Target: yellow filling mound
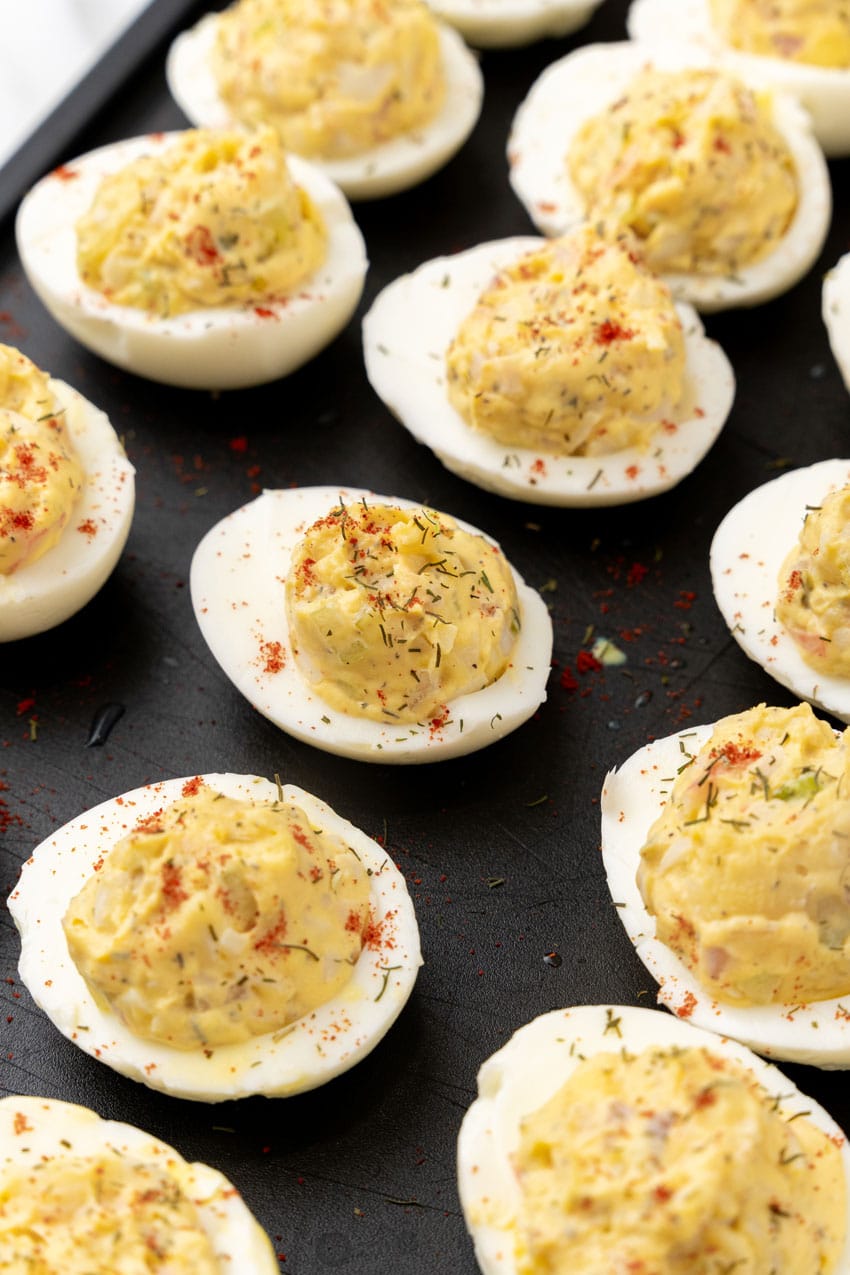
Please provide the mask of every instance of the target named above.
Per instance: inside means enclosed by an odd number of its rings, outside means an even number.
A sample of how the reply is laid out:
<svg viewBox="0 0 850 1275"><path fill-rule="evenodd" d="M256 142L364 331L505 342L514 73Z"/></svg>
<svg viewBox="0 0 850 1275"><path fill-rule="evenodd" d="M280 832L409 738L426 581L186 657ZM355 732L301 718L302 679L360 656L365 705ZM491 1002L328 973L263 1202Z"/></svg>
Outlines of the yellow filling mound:
<svg viewBox="0 0 850 1275"><path fill-rule="evenodd" d="M631 237L607 243L590 227L551 242L500 271L464 320L447 354L449 400L471 426L504 443L562 454L600 455L645 442L664 419L679 407L684 394L685 352L681 326L667 286L650 274L636 258Z"/></svg>
<svg viewBox="0 0 850 1275"><path fill-rule="evenodd" d="M850 781L850 732L837 738L828 724L816 718L808 704L789 709L759 707L719 721L708 743L679 776L663 811L650 830L641 854L638 884L649 912L656 917L656 934L690 969L715 999L736 1004L798 1003L840 996L850 991L850 906L845 883L850 873L850 808L845 797Z"/></svg>
<svg viewBox="0 0 850 1275"><path fill-rule="evenodd" d="M661 72L647 67L611 107L586 121L577 133L567 156L570 177L587 204L587 220L633 231L642 242L646 262L659 273L681 272L726 276L772 252L788 227L797 207L797 180L793 157L772 121L768 98L756 94L732 77L715 71Z"/></svg>
<svg viewBox="0 0 850 1275"><path fill-rule="evenodd" d="M523 1122L514 1165L524 1196L518 1225L517 1262L518 1275L554 1275L562 1272L661 1275L773 1275L777 1272L834 1272L844 1239L846 1208L843 1166L838 1148L805 1117L789 1120L744 1068L703 1049L655 1049L637 1054L605 1053L581 1062L558 1094Z"/></svg>
<svg viewBox="0 0 850 1275"><path fill-rule="evenodd" d="M63 924L71 956L95 997L103 998L137 1036L185 1049L222 1045L277 1031L335 996L349 980L360 953L369 916L369 881L356 854L336 838L314 829L302 811L287 804L243 803L201 787L116 844L68 907Z"/></svg>
<svg viewBox="0 0 850 1275"><path fill-rule="evenodd" d="M334 709L383 722L438 721L447 716L446 701L489 685L506 670L520 625L519 606L511 570L501 552L481 537L459 529L451 518L427 508L411 509L358 504L338 507L314 524L294 551L286 586L286 603L295 655L313 690Z"/></svg>
<svg viewBox="0 0 850 1275"><path fill-rule="evenodd" d="M57 543L70 518L83 484L83 473L63 421L64 410L49 384L49 377L17 349L0 344L0 574L9 575L22 565L33 563Z"/></svg>
<svg viewBox="0 0 850 1275"><path fill-rule="evenodd" d="M421 0L250 0L238 0L219 20L212 64L220 95L236 118L246 124L271 123L289 150L302 155L330 158L354 155L428 123L442 106L445 93L438 29Z"/></svg>
<svg viewBox="0 0 850 1275"><path fill-rule="evenodd" d="M726 41L734 47L749 53L780 58L823 67L850 68L850 7L842 0L709 0L713 22Z"/></svg>
<svg viewBox="0 0 850 1275"><path fill-rule="evenodd" d="M850 677L850 486L825 497L820 508L808 511L798 542L784 561L779 576L779 593L775 609L778 620L786 627L797 646L803 659L814 668L831 676Z"/></svg>
<svg viewBox="0 0 850 1275"><path fill-rule="evenodd" d="M180 1165L172 1161L167 1168L129 1161L114 1155L88 1158L69 1156L46 1161L26 1172L5 1174L0 1182L0 1271L7 1275L94 1275L97 1271L116 1275L140 1275L144 1272L185 1272L189 1275L219 1275L221 1268L212 1245L200 1223L196 1207L181 1183Z"/></svg>
<svg viewBox="0 0 850 1275"><path fill-rule="evenodd" d="M206 307L248 305L285 296L319 267L326 255L326 232L320 216L305 192L292 181L281 145L273 130L267 128L252 134L189 130L165 150L135 160L101 181L91 207L77 223L77 265L82 280L115 303L167 317Z"/></svg>

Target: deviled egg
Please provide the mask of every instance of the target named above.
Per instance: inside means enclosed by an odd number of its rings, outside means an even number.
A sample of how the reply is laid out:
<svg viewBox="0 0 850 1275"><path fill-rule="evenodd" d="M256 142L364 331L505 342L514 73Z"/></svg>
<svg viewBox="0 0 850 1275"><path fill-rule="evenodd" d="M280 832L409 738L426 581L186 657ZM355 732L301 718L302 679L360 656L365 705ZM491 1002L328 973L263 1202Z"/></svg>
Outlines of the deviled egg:
<svg viewBox="0 0 850 1275"><path fill-rule="evenodd" d="M35 291L57 321L88 348L119 366L155 380L191 388L228 389L263 383L291 372L322 349L346 323L359 302L367 265L364 243L344 196L323 174L296 157L285 157L275 132L267 128L253 134L198 131L140 137L95 150L55 170L35 186L22 202L15 227L23 267Z"/></svg>
<svg viewBox="0 0 850 1275"><path fill-rule="evenodd" d="M34 850L8 903L21 937L20 975L34 999L64 1036L120 1073L172 1095L212 1102L258 1094L289 1096L321 1085L364 1058L387 1032L410 996L421 960L415 914L402 876L383 849L322 802L300 789L249 776L216 774L154 783L103 803L65 825Z"/></svg>
<svg viewBox="0 0 850 1275"><path fill-rule="evenodd" d="M428 0L429 6L442 20L459 31L470 44L480 48L517 47L545 37L562 37L570 34L586 24L602 0Z"/></svg>
<svg viewBox="0 0 850 1275"><path fill-rule="evenodd" d="M210 13L173 43L165 69L171 93L192 123L216 127L274 125L288 151L306 156L354 200L386 196L421 182L446 163L467 138L480 114L484 83L476 60L455 30L435 22L422 0L390 0L379 6L365 0L240 0L222 13Z"/></svg>
<svg viewBox="0 0 850 1275"><path fill-rule="evenodd" d="M64 382L51 378L16 348L0 344L0 641L11 641L48 630L75 614L96 594L116 565L128 536L134 508L134 471L106 415Z"/></svg>
<svg viewBox="0 0 850 1275"><path fill-rule="evenodd" d="M508 147L511 183L535 224L545 234L559 234L585 220L605 226L609 233L628 228L637 235L647 265L666 279L675 295L706 311L762 302L786 290L812 266L825 240L831 213L831 189L826 165L805 111L791 97L751 87L674 46L652 47L623 43L583 47L548 67L538 79L516 115Z"/></svg>
<svg viewBox="0 0 850 1275"><path fill-rule="evenodd" d="M828 272L824 280L823 291L823 316L827 329L831 348L846 385L850 391L850 253L843 256L832 270Z"/></svg>
<svg viewBox="0 0 850 1275"><path fill-rule="evenodd" d="M730 510L714 534L710 554L712 583L717 604L731 632L745 653L782 685L843 720L850 721L850 669L839 660L850 641L850 564L846 559L844 522L838 500L850 481L850 460L834 459L785 473L751 492ZM826 500L827 524L822 527Z"/></svg>
<svg viewBox="0 0 850 1275"><path fill-rule="evenodd" d="M722 429L734 397L734 375L720 347L706 338L697 313L687 304L674 305L667 287L641 264L631 236L606 241L588 226L556 241L520 237L487 243L455 255L431 260L383 289L363 321L366 372L377 393L417 440L429 446L446 467L482 487L516 499L551 505L611 505L642 499L670 488L694 468Z"/></svg>
<svg viewBox="0 0 850 1275"><path fill-rule="evenodd" d="M627 22L630 37L654 48L660 44L669 43L698 49L750 83L771 86L797 98L808 109L816 136L827 156L836 157L850 154L850 18L846 7L831 0L722 0L633 0Z"/></svg>
<svg viewBox="0 0 850 1275"><path fill-rule="evenodd" d="M848 817L842 790L847 788L850 739L815 717L807 703L790 709L759 707L649 743L606 777L602 797L602 853L612 898L637 954L660 984L658 999L681 1018L744 1043L768 1056L833 1068L850 1067L850 915L843 883L847 868Z"/></svg>
<svg viewBox="0 0 850 1275"><path fill-rule="evenodd" d="M203 635L226 674L256 708L286 732L319 748L359 760L388 763L431 762L473 751L499 739L525 722L545 699L553 642L551 621L542 598L508 564L498 545L471 526L413 502L342 488L318 487L267 492L214 526L197 547L191 566L192 603Z"/></svg>
<svg viewBox="0 0 850 1275"><path fill-rule="evenodd" d="M552 1011L523 1026L478 1071L478 1096L463 1120L458 1143L458 1179L462 1207L483 1275L526 1275L543 1271L618 1272L771 1270L845 1275L850 1268L848 1233L850 1157L845 1136L830 1116L778 1070L731 1040L704 1032L657 1011L621 1006L587 1006Z"/></svg>
<svg viewBox="0 0 850 1275"><path fill-rule="evenodd" d="M114 1275L154 1269L209 1275L228 1269L247 1275L275 1275L280 1268L270 1243L232 1183L217 1170L202 1163L187 1163L174 1148L136 1127L102 1118L87 1108L49 1098L10 1095L0 1099L0 1196L4 1202L0 1219L0 1252L7 1271L62 1271L67 1275L109 1271Z"/></svg>

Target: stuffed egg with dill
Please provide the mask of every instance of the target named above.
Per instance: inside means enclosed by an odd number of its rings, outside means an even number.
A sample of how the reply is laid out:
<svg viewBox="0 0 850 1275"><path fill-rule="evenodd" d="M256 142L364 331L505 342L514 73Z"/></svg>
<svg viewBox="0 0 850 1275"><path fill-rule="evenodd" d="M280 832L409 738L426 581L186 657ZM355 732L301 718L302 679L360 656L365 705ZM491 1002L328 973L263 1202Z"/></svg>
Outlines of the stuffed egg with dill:
<svg viewBox="0 0 850 1275"><path fill-rule="evenodd" d="M72 616L91 600L114 569L129 534L134 508L134 471L107 416L65 382L50 377L18 349L0 343L0 641L11 641L46 631Z"/></svg>
<svg viewBox="0 0 850 1275"><path fill-rule="evenodd" d="M788 709L762 706L649 743L606 777L602 798L602 853L613 901L638 955L659 983L659 1000L683 1019L749 1045L767 1056L829 1068L850 1067L850 909L844 884L850 865L850 821L842 792L850 781L850 735L837 733L804 703Z"/></svg>
<svg viewBox="0 0 850 1275"><path fill-rule="evenodd" d="M720 347L706 337L697 313L686 303L675 304L667 286L642 264L636 239L626 233L609 240L587 225L559 239L515 238L483 244L459 254L430 261L382 290L363 322L366 371L376 392L419 442L427 444L448 468L484 488L528 502L555 505L608 505L638 500L671 488L696 466L721 430L734 398L734 374Z"/></svg>
<svg viewBox="0 0 850 1275"><path fill-rule="evenodd" d="M176 39L167 59L167 80L173 96L191 122L208 127L274 127L287 152L309 159L354 200L382 197L419 183L445 164L471 133L481 109L483 81L476 59L457 32L437 21L422 0L387 0L379 6L368 0L239 0L222 13L210 13Z"/></svg>
<svg viewBox="0 0 850 1275"><path fill-rule="evenodd" d="M712 541L710 560L714 597L733 636L745 653L785 688L842 719L850 722L850 556L846 531L850 510L850 460L835 459L787 472L747 494L723 519Z"/></svg>
<svg viewBox="0 0 850 1275"><path fill-rule="evenodd" d="M21 937L20 978L59 1031L87 1053L137 1081L176 1096L212 1102L252 1095L289 1096L323 1084L364 1058L389 1030L411 993L421 961L416 918L403 878L381 847L315 797L300 789L249 776L216 774L150 784L92 808L57 831L33 852L8 903Z"/></svg>
<svg viewBox="0 0 850 1275"><path fill-rule="evenodd" d="M483 1275L541 1275L545 1272L685 1272L702 1275L741 1270L845 1275L850 1269L848 1230L850 1159L846 1139L835 1121L781 1072L735 1041L700 1030L654 1009L593 1005L552 1011L523 1026L478 1071L478 1095L464 1118L458 1141L458 1185L463 1212Z"/></svg>
<svg viewBox="0 0 850 1275"><path fill-rule="evenodd" d="M279 1268L272 1246L232 1183L212 1166L186 1162L174 1148L134 1126L101 1118L88 1108L48 1098L11 1095L0 1099L0 1195L0 1252L6 1271L62 1271L64 1275L89 1275L94 1271L120 1275L157 1270L176 1275L219 1275L224 1270L238 1270L244 1275L275 1275Z"/></svg>
<svg viewBox="0 0 850 1275"><path fill-rule="evenodd" d="M627 229L637 236L646 264L669 283L674 295L705 311L760 303L787 290L813 265L825 241L831 214L831 188L826 164L804 109L792 98L747 83L676 46L620 43L585 46L550 65L535 83L515 117L508 148L511 184L537 227L545 234L557 235L586 220L613 233Z"/></svg>
<svg viewBox="0 0 850 1275"><path fill-rule="evenodd" d="M21 260L30 283L53 317L76 339L109 362L150 379L189 388L226 389L256 385L288 374L320 351L345 325L359 302L367 266L364 243L345 198L327 177L297 157L286 156L274 131L267 127L252 133L194 130L129 139L88 153L47 174L24 199L17 215L16 232Z"/></svg>
<svg viewBox="0 0 850 1275"><path fill-rule="evenodd" d="M413 501L331 487L269 491L212 527L196 550L191 567L191 598L203 636L225 673L256 708L286 732L321 749L364 761L398 763L435 761L473 751L499 739L525 722L545 699L552 649L552 625L543 599L513 569L496 543L469 525Z"/></svg>
<svg viewBox="0 0 850 1275"><path fill-rule="evenodd" d="M784 91L799 100L811 115L814 131L825 153L832 158L850 154L850 11L838 0L664 0L633 0L628 16L630 37L651 47L666 43L695 48L747 81Z"/></svg>

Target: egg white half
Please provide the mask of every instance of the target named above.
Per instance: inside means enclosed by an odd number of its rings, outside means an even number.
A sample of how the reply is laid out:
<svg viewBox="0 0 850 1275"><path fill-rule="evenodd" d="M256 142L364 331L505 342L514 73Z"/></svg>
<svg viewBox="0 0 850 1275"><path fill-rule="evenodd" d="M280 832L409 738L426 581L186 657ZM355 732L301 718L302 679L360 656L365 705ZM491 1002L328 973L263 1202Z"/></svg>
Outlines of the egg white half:
<svg viewBox="0 0 850 1275"><path fill-rule="evenodd" d="M239 1271L241 1275L277 1275L280 1268L269 1240L230 1181L216 1169L201 1163L187 1164L175 1149L137 1127L124 1123L100 1118L95 1112L82 1106L46 1098L12 1095L0 1099L0 1186L1 1192L4 1164L16 1176L62 1158L116 1156L153 1166L167 1172L170 1164L178 1163L187 1170L186 1191L196 1208L201 1225L224 1269Z"/></svg>
<svg viewBox="0 0 850 1275"><path fill-rule="evenodd" d="M425 180L445 164L463 144L479 118L483 96L483 79L476 59L457 32L441 24L439 34L446 85L445 102L435 117L409 134L400 135L355 156L330 159L311 157L310 163L333 180L351 200L379 198L404 190ZM210 13L174 41L167 58L166 73L169 89L182 111L193 124L209 127L239 127L221 96L210 66L219 14Z"/></svg>
<svg viewBox="0 0 850 1275"><path fill-rule="evenodd" d="M776 1095L778 1109L787 1120L804 1113L840 1147L846 1179L850 1188L850 1151L841 1129L821 1106L799 1091L783 1073L734 1041L708 1033L655 1010L630 1007L593 1005L552 1011L521 1027L501 1049L484 1062L478 1073L478 1096L463 1119L458 1142L458 1187L466 1223L474 1241L476 1257L484 1275L516 1275L515 1230L522 1199L520 1186L510 1160L519 1147L521 1122L548 1102L560 1089L583 1059L601 1053L636 1052L652 1048L703 1048L746 1067L770 1096ZM836 1268L836 1275L845 1275L850 1268L850 1238Z"/></svg>
<svg viewBox="0 0 850 1275"><path fill-rule="evenodd" d="M536 81L515 116L508 146L511 185L538 229L546 235L560 235L586 219L585 201L570 179L566 162L569 146L583 124L619 98L640 70L650 64L661 70L701 69L710 64L706 56L673 44L650 47L623 42L584 46L549 66ZM832 203L830 180L823 154L813 135L808 114L793 98L777 93L772 96L773 121L791 151L798 177L798 209L785 235L767 256L729 276L671 273L663 276L677 298L687 300L703 312L761 303L785 291L802 277L818 257L828 232Z"/></svg>
<svg viewBox="0 0 850 1275"><path fill-rule="evenodd" d="M751 84L776 88L793 96L803 104L811 116L814 133L827 156L838 157L850 154L850 69L822 67L740 51L731 47L724 41L712 22L707 0L633 0L626 20L630 38L654 47L667 42L699 47L707 55Z"/></svg>
<svg viewBox="0 0 850 1275"><path fill-rule="evenodd" d="M479 48L517 47L545 37L561 37L570 34L586 24L602 0L428 0L429 6L440 18L459 31L470 44Z"/></svg>
<svg viewBox="0 0 850 1275"><path fill-rule="evenodd" d="M715 1001L676 954L655 937L655 922L646 909L636 882L641 850L651 826L666 804L679 769L698 753L711 736L714 725L701 725L655 741L636 752L619 768L607 774L602 793L602 856L614 905L638 956L659 984L658 1000L678 1017L714 1033L745 1043L765 1056L832 1069L850 1067L850 996L802 1004L732 1006Z"/></svg>
<svg viewBox="0 0 850 1275"><path fill-rule="evenodd" d="M823 288L823 316L827 329L831 348L846 385L850 391L850 253L843 256L832 270L825 276Z"/></svg>
<svg viewBox="0 0 850 1275"><path fill-rule="evenodd" d="M16 219L16 237L22 264L32 287L51 314L73 337L108 361L150 379L187 388L230 389L265 383L290 373L320 351L344 327L360 300L367 266L364 243L345 198L326 176L296 156L286 159L295 182L306 190L328 228L327 256L318 270L287 298L277 301L258 298L257 306L210 307L163 320L134 307L116 305L80 279L76 261L76 222L91 205L100 180L141 156L166 150L180 135L173 133L143 136L102 147L72 161L44 177L24 198Z"/></svg>
<svg viewBox="0 0 850 1275"><path fill-rule="evenodd" d="M447 468L486 490L532 503L566 506L615 505L642 499L669 489L691 472L713 444L731 408L735 390L734 372L719 345L707 339L698 316L688 304L677 306L684 330L688 373L694 407L677 419L675 433L659 429L646 449L635 446L601 456L559 456L526 448L509 447L470 427L450 402L446 390L446 352L462 322L499 269L540 246L539 238L518 237L483 244L452 256L436 258L394 281L378 295L363 322L364 354L368 378L383 401L420 443L429 446Z"/></svg>
<svg viewBox="0 0 850 1275"><path fill-rule="evenodd" d="M140 822L181 798L186 779L173 779L139 788L88 810L42 842L25 865L7 904L21 936L20 976L33 998L62 1034L92 1056L133 1079L175 1096L213 1103L252 1095L289 1096L317 1087L353 1066L375 1047L394 1022L411 993L421 961L417 922L404 879L384 850L319 799L290 784L283 787L283 801L299 806L315 826L346 840L370 872L370 904L380 938L363 949L348 984L332 999L278 1032L206 1051L187 1051L136 1037L112 1012L99 1008L70 956L61 923L68 906L108 850ZM202 775L207 787L239 800L277 801L277 786L260 777L230 774Z"/></svg>
<svg viewBox="0 0 850 1275"><path fill-rule="evenodd" d="M293 550L309 527L344 500L347 505L362 500L417 509L416 502L336 486L267 491L214 526L200 543L192 560L190 582L195 614L205 640L225 673L256 709L289 734L320 749L359 760L381 763L416 763L442 760L477 750L505 736L526 721L545 699L553 642L552 623L543 599L512 569L523 623L508 669L491 685L449 701L450 719L436 727L433 723L388 725L335 710L314 693L297 666L292 650L285 608L284 585ZM262 652L275 643L274 671L267 671ZM457 518L457 526L476 535L484 534Z"/></svg>
<svg viewBox="0 0 850 1275"><path fill-rule="evenodd" d="M715 533L709 556L715 600L731 632L745 653L777 681L800 697L850 723L850 679L829 675L811 667L802 658L791 636L774 614L779 591L779 573L784 560L796 544L804 522L807 506L818 507L827 494L850 483L850 460L835 459L788 472L749 493L728 512Z"/></svg>
<svg viewBox="0 0 850 1275"><path fill-rule="evenodd" d="M80 610L98 591L114 569L128 537L135 504L134 471L107 416L66 383L52 378L48 385L65 410L63 418L85 476L80 497L57 544L31 564L25 564L9 575L0 574L0 643L28 637L56 626Z"/></svg>

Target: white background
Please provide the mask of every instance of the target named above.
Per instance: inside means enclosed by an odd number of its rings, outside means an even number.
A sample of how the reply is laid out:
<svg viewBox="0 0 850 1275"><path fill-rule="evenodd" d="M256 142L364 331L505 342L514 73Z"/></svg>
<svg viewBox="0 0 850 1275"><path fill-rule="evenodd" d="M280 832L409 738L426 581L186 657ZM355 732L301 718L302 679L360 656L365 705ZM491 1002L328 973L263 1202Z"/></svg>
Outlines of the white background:
<svg viewBox="0 0 850 1275"><path fill-rule="evenodd" d="M94 64L151 0L0 0L0 166L24 142L26 138Z"/></svg>

